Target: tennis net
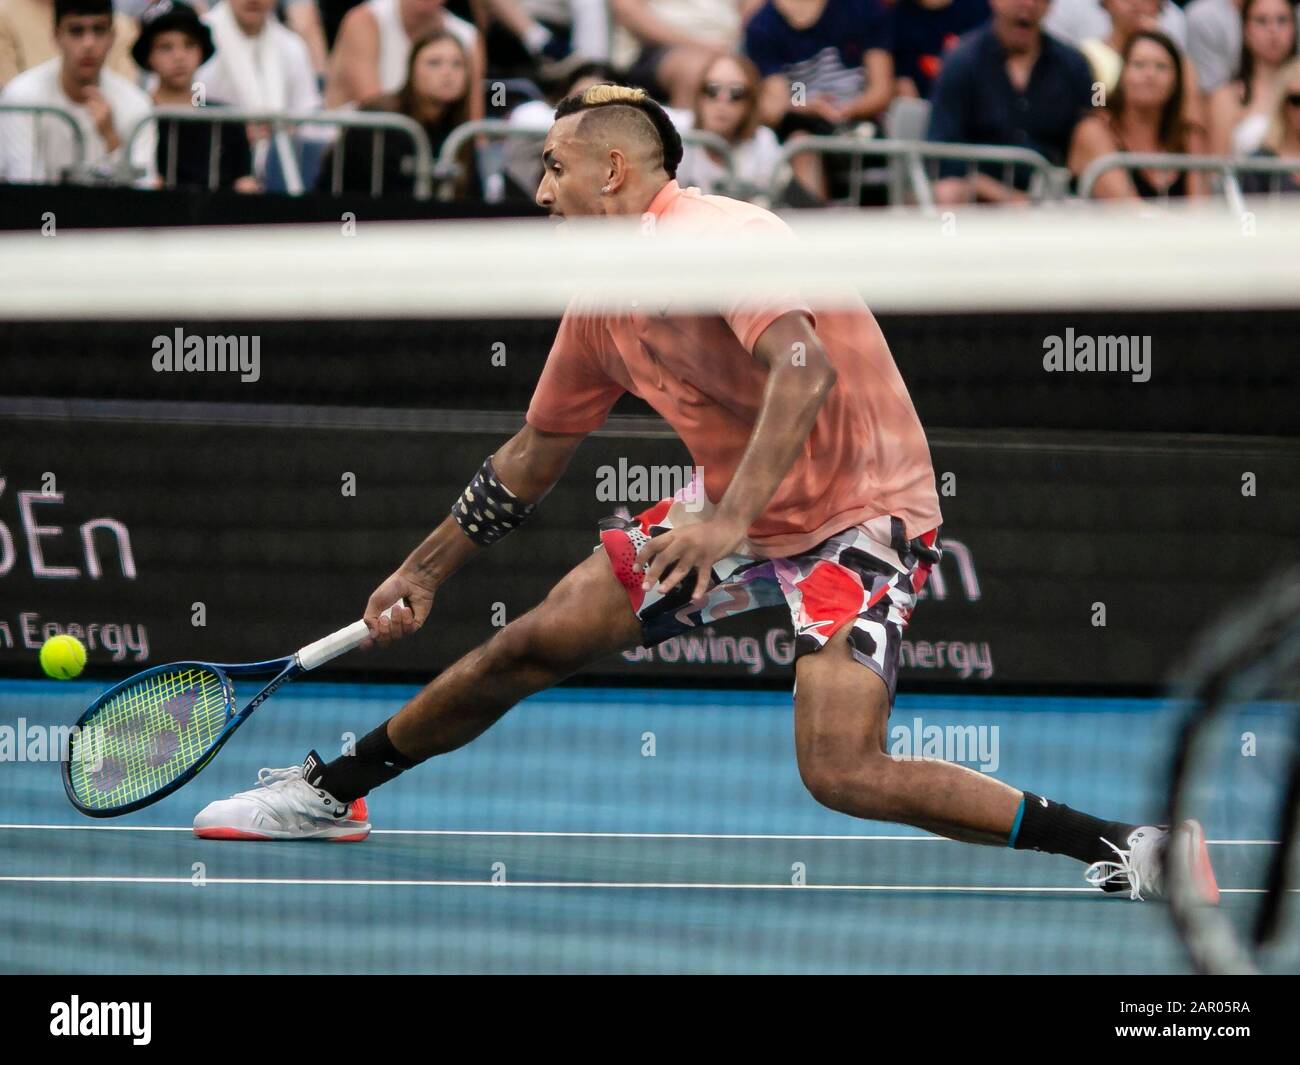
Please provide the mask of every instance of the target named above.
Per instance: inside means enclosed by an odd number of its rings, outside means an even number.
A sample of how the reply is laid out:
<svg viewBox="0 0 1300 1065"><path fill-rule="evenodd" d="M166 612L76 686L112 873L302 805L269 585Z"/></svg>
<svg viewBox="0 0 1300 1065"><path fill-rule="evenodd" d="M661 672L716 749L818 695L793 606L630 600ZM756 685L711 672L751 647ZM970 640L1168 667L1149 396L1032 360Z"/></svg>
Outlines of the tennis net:
<svg viewBox="0 0 1300 1065"><path fill-rule="evenodd" d="M1201 696L1168 686L1230 607L1265 601L1281 568L1300 561L1300 470L1296 412L1300 213L1272 204L1241 220L1190 208L1141 213L1082 207L1029 213L970 210L935 220L902 215L792 216L790 243L682 238L643 225L500 222L87 234L0 238L0 311L9 344L0 396L0 624L1 970L32 972L259 972L296 970L298 944L315 943L319 972L1183 972L1199 966L1300 970L1292 878L1270 880L1296 755L1296 690L1280 668L1221 711L1196 717ZM1170 776L1188 721L1201 722L1177 810L1204 823L1228 925L1200 935L1221 947L1190 954L1168 907L1101 895L1070 857L956 843L914 827L852 817L819 804L801 780L793 729L794 620L773 605L591 663L569 683L531 697L473 743L412 770L369 796L373 835L360 846L306 847L199 841L189 827L200 806L254 785L259 769L342 755L435 676L527 612L595 548L602 517L637 514L684 484L695 458L646 401L623 395L529 524L451 579L420 634L392 648L351 655L274 695L191 784L153 807L107 822L80 817L64 798L55 754L64 728L110 683L168 660L241 662L281 655L358 617L369 593L441 519L484 458L518 429L568 303L685 322L730 303L790 298L833 311L861 296L876 313L928 437L944 520L939 561L899 642L899 694L882 740L899 763L932 757L1114 822L1160 823L1171 806ZM85 678L40 680L35 649L52 632L73 632L90 650ZM1268 946L1247 946L1273 898L1283 899Z"/></svg>

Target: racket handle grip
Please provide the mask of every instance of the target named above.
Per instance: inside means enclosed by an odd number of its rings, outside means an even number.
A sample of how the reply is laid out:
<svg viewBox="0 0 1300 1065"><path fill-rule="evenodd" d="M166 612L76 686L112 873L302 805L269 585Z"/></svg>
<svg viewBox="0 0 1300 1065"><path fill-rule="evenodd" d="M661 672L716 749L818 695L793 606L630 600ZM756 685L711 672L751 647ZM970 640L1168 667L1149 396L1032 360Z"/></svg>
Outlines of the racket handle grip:
<svg viewBox="0 0 1300 1065"><path fill-rule="evenodd" d="M344 654L353 650L370 637L370 632L364 620L360 620L304 647L298 651L296 657L300 666L307 671L314 669ZM402 599L383 612L382 617L389 617L395 607L409 605Z"/></svg>

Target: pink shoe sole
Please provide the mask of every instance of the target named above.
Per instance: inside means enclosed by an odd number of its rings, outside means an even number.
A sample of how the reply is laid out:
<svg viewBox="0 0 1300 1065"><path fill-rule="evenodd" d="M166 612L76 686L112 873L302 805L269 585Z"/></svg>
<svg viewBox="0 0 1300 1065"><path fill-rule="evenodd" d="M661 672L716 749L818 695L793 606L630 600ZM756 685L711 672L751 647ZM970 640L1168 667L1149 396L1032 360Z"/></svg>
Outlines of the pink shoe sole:
<svg viewBox="0 0 1300 1065"><path fill-rule="evenodd" d="M1196 820L1186 820L1179 827L1179 831L1186 834L1188 845L1193 884L1201 902L1208 905L1217 905L1220 900L1220 893L1210 859L1203 827Z"/></svg>
<svg viewBox="0 0 1300 1065"><path fill-rule="evenodd" d="M194 828L194 835L204 839L234 841L278 841L273 837L253 833L232 828L218 827L210 828ZM310 842L328 842L332 843L359 842L365 840L369 834L369 830L344 836L330 837L323 840L306 840Z"/></svg>

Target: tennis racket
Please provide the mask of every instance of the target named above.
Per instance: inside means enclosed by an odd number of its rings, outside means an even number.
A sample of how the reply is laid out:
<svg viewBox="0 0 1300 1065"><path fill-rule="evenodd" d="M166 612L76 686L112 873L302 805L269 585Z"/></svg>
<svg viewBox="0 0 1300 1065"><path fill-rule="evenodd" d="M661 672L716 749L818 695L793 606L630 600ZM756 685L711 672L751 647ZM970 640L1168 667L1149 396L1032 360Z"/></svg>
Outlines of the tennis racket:
<svg viewBox="0 0 1300 1065"><path fill-rule="evenodd" d="M72 729L61 769L66 792L73 805L85 815L104 818L130 813L157 802L192 780L257 708L286 683L358 647L370 636L365 621L358 621L281 658L246 664L220 664L186 661L156 666L126 679L99 696ZM270 681L237 713L233 678L269 677Z"/></svg>

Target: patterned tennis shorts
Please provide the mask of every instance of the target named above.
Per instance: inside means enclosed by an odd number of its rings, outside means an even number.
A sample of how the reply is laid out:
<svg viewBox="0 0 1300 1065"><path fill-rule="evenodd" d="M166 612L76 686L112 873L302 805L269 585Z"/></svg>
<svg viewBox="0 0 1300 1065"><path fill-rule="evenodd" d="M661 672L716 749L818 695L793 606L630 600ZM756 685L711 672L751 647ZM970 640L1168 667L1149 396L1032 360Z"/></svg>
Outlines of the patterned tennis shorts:
<svg viewBox="0 0 1300 1065"><path fill-rule="evenodd" d="M713 565L707 596L699 606L689 601L694 581L687 578L665 596L641 588L642 574L633 572L634 557L650 538L701 518L677 499L665 499L634 518L611 517L600 521L601 543L641 625L644 646L652 646L692 628L784 602L790 610L796 636L795 658L821 649L842 626L851 625L848 640L854 658L884 680L893 704L902 636L932 567L941 559L937 529L906 541L902 521L886 515L841 531L806 552L789 557L772 559L733 554Z"/></svg>

